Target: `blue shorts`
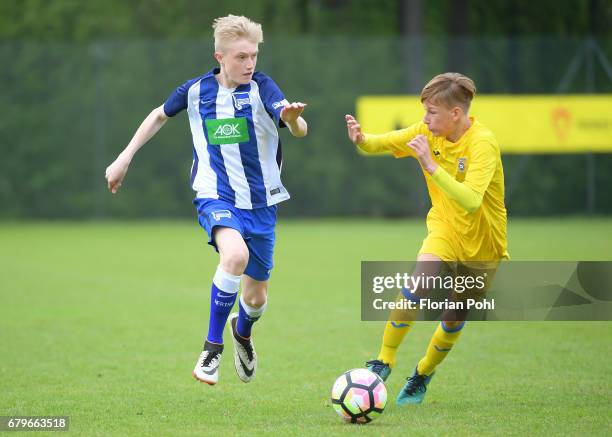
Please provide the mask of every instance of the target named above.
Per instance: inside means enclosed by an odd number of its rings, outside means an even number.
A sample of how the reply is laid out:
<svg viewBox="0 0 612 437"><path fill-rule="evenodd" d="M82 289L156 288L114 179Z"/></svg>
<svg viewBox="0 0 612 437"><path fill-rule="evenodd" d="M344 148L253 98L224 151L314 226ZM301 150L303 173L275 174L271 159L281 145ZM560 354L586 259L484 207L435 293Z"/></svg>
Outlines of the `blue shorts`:
<svg viewBox="0 0 612 437"><path fill-rule="evenodd" d="M231 228L237 230L244 239L249 251L249 260L244 273L256 280L263 281L268 280L273 266L273 253L275 241L275 227L277 215L277 205L249 210L236 208L233 204L221 200L206 198L196 198L193 202L198 212L198 221L208 234L209 238L208 244L212 245L218 251L216 244L213 238L213 229L218 226Z"/></svg>

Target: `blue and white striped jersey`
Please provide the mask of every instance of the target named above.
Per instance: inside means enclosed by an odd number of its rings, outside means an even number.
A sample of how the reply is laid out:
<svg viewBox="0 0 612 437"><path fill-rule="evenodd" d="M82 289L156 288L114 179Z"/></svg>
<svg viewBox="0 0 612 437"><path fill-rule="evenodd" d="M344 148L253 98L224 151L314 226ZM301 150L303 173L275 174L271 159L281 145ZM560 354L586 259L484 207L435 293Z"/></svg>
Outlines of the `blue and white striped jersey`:
<svg viewBox="0 0 612 437"><path fill-rule="evenodd" d="M280 181L282 158L281 145L277 128L285 126L280 117L280 112L287 101L282 92L273 80L261 72L255 72L249 84L241 85L234 89L225 88L218 83L214 75L220 72L218 67L204 75L188 81L176 89L164 103L164 111L169 118L187 108L194 146L191 182L198 198L209 198L225 200L242 209L251 209L273 205L289 198L289 194Z"/></svg>

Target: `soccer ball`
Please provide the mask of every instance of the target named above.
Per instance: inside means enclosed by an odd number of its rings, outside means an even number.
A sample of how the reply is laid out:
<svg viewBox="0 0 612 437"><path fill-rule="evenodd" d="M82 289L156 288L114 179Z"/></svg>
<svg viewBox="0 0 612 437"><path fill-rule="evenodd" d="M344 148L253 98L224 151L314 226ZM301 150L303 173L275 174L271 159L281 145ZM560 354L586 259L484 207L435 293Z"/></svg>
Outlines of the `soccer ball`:
<svg viewBox="0 0 612 437"><path fill-rule="evenodd" d="M334 410L345 420L352 423L368 423L383 413L387 399L387 390L381 378L372 372L366 369L354 369L346 372L339 377L335 382L332 388L331 399Z"/></svg>

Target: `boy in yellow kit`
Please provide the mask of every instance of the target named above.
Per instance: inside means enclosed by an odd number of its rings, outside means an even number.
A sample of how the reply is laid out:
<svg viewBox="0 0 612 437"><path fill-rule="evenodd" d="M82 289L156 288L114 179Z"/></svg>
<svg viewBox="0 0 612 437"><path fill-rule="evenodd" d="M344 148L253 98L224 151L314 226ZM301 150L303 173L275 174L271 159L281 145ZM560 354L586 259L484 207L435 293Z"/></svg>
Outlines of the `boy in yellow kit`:
<svg viewBox="0 0 612 437"><path fill-rule="evenodd" d="M414 157L419 161L424 174L432 205L427 217L428 233L419 251L414 275L438 275L444 265L453 265L455 270L483 271L493 273L500 260L508 257L506 237L507 214L504 204L504 178L499 147L493 133L467 113L476 90L472 79L458 73L446 73L435 76L423 89L420 97L426 112L423 120L407 128L380 135L363 134L357 120L351 115L346 116L349 139L363 151L370 154L391 153L397 158ZM466 312L445 313L424 356L396 399L399 405L422 402L426 389L437 365L443 360L457 340L465 323ZM368 368L386 380L395 364L397 350L416 317L416 311L392 312L385 327L382 346L377 359L366 363ZM428 290L405 290L401 291L406 298L414 300L423 296Z"/></svg>

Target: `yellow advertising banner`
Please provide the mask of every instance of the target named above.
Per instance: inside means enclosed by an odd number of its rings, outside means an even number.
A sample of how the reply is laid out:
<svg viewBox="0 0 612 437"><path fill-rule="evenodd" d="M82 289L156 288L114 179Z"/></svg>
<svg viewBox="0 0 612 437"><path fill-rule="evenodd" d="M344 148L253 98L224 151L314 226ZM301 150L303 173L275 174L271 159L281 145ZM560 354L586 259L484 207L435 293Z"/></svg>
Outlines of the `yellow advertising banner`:
<svg viewBox="0 0 612 437"><path fill-rule="evenodd" d="M477 95L469 113L492 130L498 140L503 153L527 154L532 153L563 153L612 152L612 95ZM381 133L406 127L422 119L424 112L419 96L406 95L402 96L362 96L357 101L357 117L364 132Z"/></svg>

